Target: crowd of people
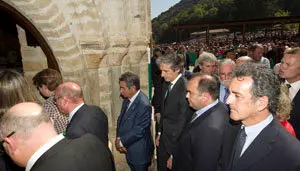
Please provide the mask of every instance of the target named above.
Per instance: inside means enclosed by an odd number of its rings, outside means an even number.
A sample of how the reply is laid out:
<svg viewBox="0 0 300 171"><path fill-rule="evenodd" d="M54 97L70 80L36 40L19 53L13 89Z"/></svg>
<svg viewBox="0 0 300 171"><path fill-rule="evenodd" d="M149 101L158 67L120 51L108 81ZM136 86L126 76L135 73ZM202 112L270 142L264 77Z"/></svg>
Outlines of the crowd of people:
<svg viewBox="0 0 300 171"><path fill-rule="evenodd" d="M300 94L300 47L285 47L277 67L272 69L270 60L264 54L265 47L260 44L250 44L242 56L227 54L221 58L212 53L204 51L200 53L196 60L192 71L186 67L194 64L186 63L192 61L190 56L184 45L178 46L178 50L168 47L157 47L152 58L152 75L154 90L154 96L151 103L154 107L157 124L156 136L157 156L157 167L159 171L172 170L249 170L253 171L260 170L300 170L299 142L300 136L299 108ZM182 65L179 61L181 58Z"/></svg>
<svg viewBox="0 0 300 171"><path fill-rule="evenodd" d="M266 170L279 171L300 169L300 103L300 48L294 44L284 45L284 49L276 51L272 43L268 44L249 43L245 46L237 46L237 49L222 49L220 46L217 52L204 48L197 54L183 44L179 45L156 47L151 61L152 81L154 88L154 93L151 103L140 88L140 79L137 74L130 72L122 73L119 79L120 96L123 100L119 116L117 121L116 138L114 144L117 151L125 155L128 165L132 171L147 171L153 162L153 155L156 148L156 165L158 171L172 170L177 171L255 171ZM78 83L70 81L64 83L59 72L52 69L44 69L33 77L32 82L45 101L41 103L22 74L12 70L0 71L0 130L1 140L0 171L48 171L52 170L93 171L100 170L111 171L115 170L114 158L108 144L108 120L106 115L100 107L85 104L82 88ZM151 124L152 108L154 108L155 121L155 136L151 132ZM276 65L272 66L272 62L276 61Z"/></svg>

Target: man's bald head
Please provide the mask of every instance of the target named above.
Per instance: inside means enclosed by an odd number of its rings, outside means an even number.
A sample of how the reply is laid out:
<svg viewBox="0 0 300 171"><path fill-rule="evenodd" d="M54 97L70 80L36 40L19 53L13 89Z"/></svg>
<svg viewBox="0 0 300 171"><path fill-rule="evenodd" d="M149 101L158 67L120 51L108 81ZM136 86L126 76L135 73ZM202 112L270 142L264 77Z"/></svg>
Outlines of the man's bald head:
<svg viewBox="0 0 300 171"><path fill-rule="evenodd" d="M82 102L83 100L83 93L81 88L77 83L73 82L65 82L57 87L55 91L55 96L58 97L65 97L71 100L72 102L77 104Z"/></svg>
<svg viewBox="0 0 300 171"><path fill-rule="evenodd" d="M0 123L0 128L2 132L3 136L7 136L9 134L14 131L21 134L18 135L26 136L31 134L29 133L43 123L50 123L51 121L49 114L45 112L43 108L39 105L35 103L29 102L23 102L25 103L20 103L15 105L8 110L3 116Z"/></svg>

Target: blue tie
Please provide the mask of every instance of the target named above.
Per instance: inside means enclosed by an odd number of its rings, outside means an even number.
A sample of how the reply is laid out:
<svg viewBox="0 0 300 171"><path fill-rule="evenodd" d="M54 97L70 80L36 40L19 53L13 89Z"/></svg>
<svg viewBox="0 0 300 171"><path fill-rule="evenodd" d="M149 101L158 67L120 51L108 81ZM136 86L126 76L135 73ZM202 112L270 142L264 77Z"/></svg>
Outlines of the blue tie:
<svg viewBox="0 0 300 171"><path fill-rule="evenodd" d="M120 124L122 121L123 117L125 114L127 110L130 103L130 100L129 99L125 99L124 102L124 106L121 111L120 116Z"/></svg>
<svg viewBox="0 0 300 171"><path fill-rule="evenodd" d="M239 159L241 155L242 150L246 141L246 139L247 135L245 131L245 127L243 127L240 131L237 137L238 138L236 142L235 147L233 162L233 167L236 164Z"/></svg>
<svg viewBox="0 0 300 171"><path fill-rule="evenodd" d="M225 88L225 94L223 100L223 102L224 106L228 113L230 112L229 105L226 104L226 101L229 96L230 93L228 88L226 86Z"/></svg>

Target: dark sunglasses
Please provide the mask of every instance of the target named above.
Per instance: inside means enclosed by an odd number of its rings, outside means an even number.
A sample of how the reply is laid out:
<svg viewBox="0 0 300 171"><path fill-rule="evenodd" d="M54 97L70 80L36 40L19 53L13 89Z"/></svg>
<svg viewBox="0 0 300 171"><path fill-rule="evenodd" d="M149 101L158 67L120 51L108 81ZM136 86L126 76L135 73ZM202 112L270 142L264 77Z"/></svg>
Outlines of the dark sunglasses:
<svg viewBox="0 0 300 171"><path fill-rule="evenodd" d="M5 153L4 146L3 145L5 141L4 140L4 139L0 141L0 154L1 154ZM9 135L5 136L8 138L15 134L15 131L12 131Z"/></svg>

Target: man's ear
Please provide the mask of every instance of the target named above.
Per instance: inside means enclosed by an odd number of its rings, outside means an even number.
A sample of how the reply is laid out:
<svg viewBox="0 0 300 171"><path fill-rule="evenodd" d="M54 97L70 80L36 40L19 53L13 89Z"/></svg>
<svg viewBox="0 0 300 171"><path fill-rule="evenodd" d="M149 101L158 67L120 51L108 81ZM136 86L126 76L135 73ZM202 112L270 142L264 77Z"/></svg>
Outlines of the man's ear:
<svg viewBox="0 0 300 171"><path fill-rule="evenodd" d="M136 87L137 86L133 85L129 88L131 91L136 91Z"/></svg>
<svg viewBox="0 0 300 171"><path fill-rule="evenodd" d="M257 103L257 110L260 111L264 110L264 109L268 108L268 105L269 101L267 96L262 96L264 97L259 97L259 98L256 103Z"/></svg>
<svg viewBox="0 0 300 171"><path fill-rule="evenodd" d="M16 149L16 141L14 139L5 137L4 139L4 143L3 145L6 152L9 156L13 155L15 153Z"/></svg>

